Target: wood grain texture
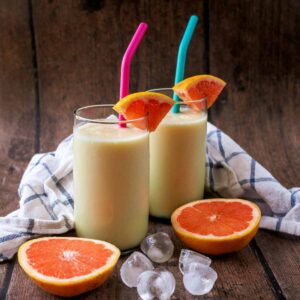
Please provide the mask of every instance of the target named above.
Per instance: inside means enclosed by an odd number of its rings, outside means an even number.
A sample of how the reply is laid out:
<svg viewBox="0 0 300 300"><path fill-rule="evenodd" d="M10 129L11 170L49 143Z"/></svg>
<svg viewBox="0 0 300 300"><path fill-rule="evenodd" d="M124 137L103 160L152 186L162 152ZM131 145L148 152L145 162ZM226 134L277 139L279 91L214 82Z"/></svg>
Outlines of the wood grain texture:
<svg viewBox="0 0 300 300"><path fill-rule="evenodd" d="M32 56L31 41L28 10L27 3L20 1L6 1L0 3L0 34L2 42L0 44L0 126L1 130L0 139L0 213L1 217L17 207L18 202L17 191L18 184L24 169L34 151L35 139L35 113L34 80L32 64Z"/></svg>
<svg viewBox="0 0 300 300"><path fill-rule="evenodd" d="M172 85L176 61L177 47L189 16L194 13L199 16L200 21L191 44L187 62L186 77L207 71L228 81L226 91L211 111L212 121L230 135L288 187L299 185L299 135L300 131L299 80L299 4L298 0L192 1L142 1L38 0L21 1L13 0L0 2L0 37L5 43L0 42L0 185L0 216L17 207L16 189L25 166L35 150L49 151L55 149L61 139L72 132L73 111L76 107L97 103L113 103L118 99L119 73L122 56L139 21L147 21L150 27L132 63L131 91ZM177 287L172 299L269 299L280 298L255 248L248 247L236 254L213 258L213 265L219 276L215 288L206 297L194 297L185 292L177 265L181 245L174 235L169 225L151 222L149 232L164 231L170 233L176 245L174 257L165 265L176 277ZM299 239L260 230L256 243L276 280L287 298L299 299L300 266L299 258ZM12 264L0 264L0 288L9 278L7 268L13 273L10 285L5 287L4 296L8 287L7 299L18 299L21 294L23 299L59 299L44 292L34 285L17 264L14 269ZM126 257L122 257L112 277L100 288L77 299L138 299L135 289L129 289L120 282L119 269ZM209 9L204 29L203 23L204 7ZM30 6L32 2L32 21L30 17Z"/></svg>
<svg viewBox="0 0 300 300"><path fill-rule="evenodd" d="M43 151L52 150L62 138L71 133L73 121L73 110L81 106L98 103L113 103L117 101L119 96L119 82L121 59L132 36L139 22L144 21L149 23L149 28L132 62L131 75L131 91L139 91L162 86L169 86L173 84L176 61L177 49L189 15L196 13L201 17L203 8L202 1L189 1L182 3L175 1L104 1L97 5L91 5L91 1L66 1L62 2L57 0L51 1L33 1L33 15L36 37L40 90L41 122L41 147ZM203 71L203 26L200 24L191 43L191 49L187 65L186 75L196 74Z"/></svg>
<svg viewBox="0 0 300 300"><path fill-rule="evenodd" d="M5 298L6 294L7 287L5 281L5 275L7 274L8 264L6 263L1 265L0 266L0 299Z"/></svg>
<svg viewBox="0 0 300 300"><path fill-rule="evenodd" d="M286 187L299 186L300 179L299 170L300 124L299 117L300 113L299 98L300 83L299 76L300 72L299 63L300 36L298 31L300 4L296 1L223 1L218 2L210 1L210 72L222 78L229 83L221 99L213 108L211 112L212 121L233 138L255 158L265 166ZM292 253L300 253L300 240L261 231L257 237L256 241L286 296L292 299L299 295L299 275L299 260Z"/></svg>
<svg viewBox="0 0 300 300"><path fill-rule="evenodd" d="M157 267L162 266L174 274L176 281L176 290L171 300L179 300L184 299L188 300L197 299L221 299L225 298L236 299L257 299L258 293L262 299L275 299L261 265L258 262L249 247L235 254L217 257L213 258L213 267L217 272L219 277L213 290L205 296L201 297L196 297L189 294L185 289L182 282L182 276L178 268L178 261L182 244L175 236L173 231L170 225L155 222L151 221L149 233L161 231L167 232L171 237L175 245L175 251L173 257L166 263L161 265L156 264ZM76 298L79 299L86 299L90 300L95 299L118 299L122 300L131 299L139 299L135 288L128 288L122 283L119 272L121 266L128 256L123 256L119 261L116 268L111 277L104 285L95 290ZM12 277L7 299L15 300L18 295L22 294L25 299L46 299L50 300L59 299L59 297L52 296L47 294L35 285L24 273L17 264Z"/></svg>
<svg viewBox="0 0 300 300"><path fill-rule="evenodd" d="M213 258L213 266L220 275L213 290L204 297L196 297L189 294L184 288L182 280L182 276L178 268L178 261L182 244L176 237L170 225L155 222L151 221L149 233L162 231L168 233L171 237L175 245L175 251L173 257L167 263L160 265L156 263L156 267L162 266L174 274L176 281L176 288L171 300L179 300L184 299L188 300L197 299L221 299L230 296L232 299L248 297L254 299L259 291L265 290L261 295L266 299L275 299L265 277L263 270L256 260L249 248L244 250L238 254L229 255L225 257ZM86 299L114 299L140 299L137 295L136 290L126 287L121 281L119 273L120 266L127 257L121 258L118 264L117 269L112 278L102 287L91 293ZM245 274L243 277L237 274ZM249 284L252 279L253 284Z"/></svg>
<svg viewBox="0 0 300 300"><path fill-rule="evenodd" d="M0 48L0 129L0 216L3 216L18 207L18 200L17 190L19 182L25 167L35 150L35 116L34 71L32 67L32 54L28 7L26 1L2 1L0 4L0 38L1 36ZM6 263L0 264L0 298L5 297L14 264L12 261L10 264Z"/></svg>
<svg viewBox="0 0 300 300"><path fill-rule="evenodd" d="M300 35L296 27L299 22L299 14L300 4L296 1L242 1L222 1L217 5L212 0L210 11L210 72L227 80L227 87L225 92L213 108L211 114L215 124L223 129L260 161L281 181L289 187L299 184L299 174L300 162L298 152L300 125L299 117L300 113L299 99L300 79L299 58L298 53L300 46Z"/></svg>
<svg viewBox="0 0 300 300"><path fill-rule="evenodd" d="M300 299L300 288L299 284L300 280L300 242L299 237L293 237L264 230L260 230L258 234L256 241L264 255L277 280L285 296L289 299Z"/></svg>

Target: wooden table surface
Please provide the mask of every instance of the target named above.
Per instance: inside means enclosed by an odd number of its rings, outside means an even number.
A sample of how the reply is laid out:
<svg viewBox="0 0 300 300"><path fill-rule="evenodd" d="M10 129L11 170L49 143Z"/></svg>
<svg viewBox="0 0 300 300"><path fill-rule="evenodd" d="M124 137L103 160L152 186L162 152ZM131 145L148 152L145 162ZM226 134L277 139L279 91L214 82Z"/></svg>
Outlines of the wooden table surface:
<svg viewBox="0 0 300 300"><path fill-rule="evenodd" d="M296 0L276 0L164 1L154 0L150 1L44 0L1 0L0 5L0 78L0 216L5 215L18 207L17 187L25 167L34 153L54 150L61 139L72 132L73 109L89 104L115 102L118 98L119 73L121 58L137 24L142 20L149 23L149 29L133 61L131 91L142 91L150 88L171 86L173 81L177 48L187 20L192 13L196 13L200 20L191 44L187 61L186 76L204 73L210 73L224 79L228 84L225 91L209 113L209 119L236 140L247 151L272 172L275 177L287 187L300 186L300 94L299 66L300 38L300 2ZM213 258L213 265L219 277L213 290L202 299L300 299L300 239L282 234L261 230L250 245L238 253ZM0 264L0 299L54 299L35 286L19 267L17 260ZM128 288L121 283L118 272L122 259L112 277L100 288L83 296L82 299L138 299L136 291ZM162 230L170 233L176 244L175 256L166 264L178 281L173 299L197 299L185 292L177 266L181 245L174 235L169 225L151 222L150 232Z"/></svg>

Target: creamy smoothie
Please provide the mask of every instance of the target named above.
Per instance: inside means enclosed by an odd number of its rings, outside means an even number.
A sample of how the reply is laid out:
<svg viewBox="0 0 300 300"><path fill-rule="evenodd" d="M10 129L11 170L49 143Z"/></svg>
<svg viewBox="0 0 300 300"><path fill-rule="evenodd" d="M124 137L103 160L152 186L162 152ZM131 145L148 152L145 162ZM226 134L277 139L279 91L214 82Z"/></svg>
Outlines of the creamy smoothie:
<svg viewBox="0 0 300 300"><path fill-rule="evenodd" d="M132 248L138 245L147 233L149 208L148 200L149 184L149 133L130 126L121 129L117 124L98 124L89 123L74 129L74 206L76 232L78 236L104 240L110 242L123 250Z"/></svg>
<svg viewBox="0 0 300 300"><path fill-rule="evenodd" d="M174 113L170 112L163 120L155 132L151 133L150 138L150 214L157 217L169 217L175 209L184 204L191 201L203 198L205 175L206 128L207 122L207 117L206 112L197 112L185 107L180 113Z"/></svg>

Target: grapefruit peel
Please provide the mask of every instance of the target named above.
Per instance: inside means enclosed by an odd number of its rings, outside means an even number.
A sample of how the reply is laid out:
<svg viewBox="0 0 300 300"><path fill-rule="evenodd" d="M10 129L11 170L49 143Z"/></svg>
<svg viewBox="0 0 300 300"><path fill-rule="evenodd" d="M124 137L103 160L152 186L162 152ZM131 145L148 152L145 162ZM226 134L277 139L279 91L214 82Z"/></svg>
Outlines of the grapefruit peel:
<svg viewBox="0 0 300 300"><path fill-rule="evenodd" d="M210 108L216 100L219 95L222 91L226 84L226 82L219 78L211 75L204 74L202 75L198 75L187 78L180 82L175 85L172 89L179 97L181 99L188 104L189 101L195 100L199 100L205 98L207 99L207 108ZM203 107L199 107L200 109ZM198 104L201 105L203 104Z"/></svg>
<svg viewBox="0 0 300 300"><path fill-rule="evenodd" d="M40 238L28 241L21 245L18 251L18 260L20 265L26 274L40 287L47 292L59 296L70 297L78 295L96 288L103 284L108 278L112 272L120 256L120 250L112 244L106 242L82 238L66 237L46 237L44 238ZM45 275L36 270L28 260L26 252L34 243L41 241L47 241L52 239L71 240L91 241L96 244L101 244L105 246L105 249L111 250L111 254L103 266L94 270L86 275L73 276L73 277L64 279ZM59 264L57 264L56 268L59 268ZM41 247L41 254L43 250Z"/></svg>
<svg viewBox="0 0 300 300"><path fill-rule="evenodd" d="M137 93L130 94L125 97L121 99L114 105L113 109L124 116L127 120L132 120L148 116L148 128L150 132L155 130L161 121L169 111L175 102L173 99L163 94L154 92L139 92ZM146 129L145 122L141 121L136 121L132 123L135 127L142 129Z"/></svg>
<svg viewBox="0 0 300 300"><path fill-rule="evenodd" d="M179 239L187 246L196 251L207 254L216 255L234 252L238 251L245 247L257 233L261 217L261 212L258 206L252 202L240 199L209 199L207 200L200 200L188 203L176 209L173 213L171 217L172 226ZM211 234L207 234L205 235L189 231L182 227L179 220L181 214L186 208L190 208L199 203L211 203L214 202L222 202L229 203L238 202L252 208L252 219L244 230L238 231L228 235L218 236ZM220 226L226 226L226 222Z"/></svg>

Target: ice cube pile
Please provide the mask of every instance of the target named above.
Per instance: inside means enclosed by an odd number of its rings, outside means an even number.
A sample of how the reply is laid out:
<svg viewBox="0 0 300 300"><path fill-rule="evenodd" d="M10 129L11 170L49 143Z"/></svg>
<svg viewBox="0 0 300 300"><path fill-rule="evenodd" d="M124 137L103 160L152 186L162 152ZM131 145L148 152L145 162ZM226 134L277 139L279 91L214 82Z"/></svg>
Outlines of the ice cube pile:
<svg viewBox="0 0 300 300"><path fill-rule="evenodd" d="M141 242L141 249L144 253L136 251L131 254L123 264L120 270L120 275L124 284L131 288L136 286L139 296L144 300L158 299L163 300L170 299L175 290L176 283L173 274L166 269L161 267L154 268L152 262L160 264L167 261L172 257L174 250L174 245L167 233L159 232L148 236ZM217 278L217 274L210 266L212 262L210 258L194 251L182 248L179 260L179 269L183 276L183 282L186 289L191 295L203 295L211 291Z"/></svg>

